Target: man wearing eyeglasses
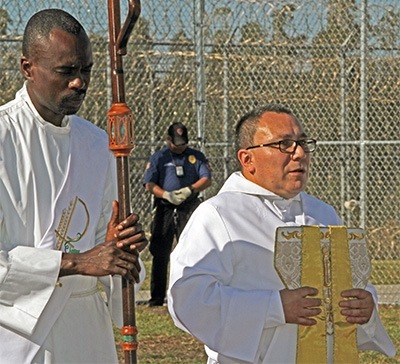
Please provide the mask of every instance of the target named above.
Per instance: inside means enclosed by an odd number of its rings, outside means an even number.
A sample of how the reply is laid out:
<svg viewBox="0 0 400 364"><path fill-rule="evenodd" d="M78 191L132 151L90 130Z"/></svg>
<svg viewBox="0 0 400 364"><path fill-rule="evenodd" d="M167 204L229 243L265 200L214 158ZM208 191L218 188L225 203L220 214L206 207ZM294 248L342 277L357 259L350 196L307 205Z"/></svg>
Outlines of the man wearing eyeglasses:
<svg viewBox="0 0 400 364"><path fill-rule="evenodd" d="M313 326L317 323L316 316L321 313L321 301L315 288L306 286L291 291L285 288L274 267L274 254L275 232L278 227L288 225L344 225L333 207L303 192L307 184L309 175L311 154L316 148L316 141L308 137L300 123L290 110L280 105L268 105L252 111L242 117L236 128L237 155L242 171L233 173L225 183L218 195L202 203L193 214L181 236L178 244L171 256L170 284L168 294L168 306L175 323L180 328L190 333L205 344L209 364L226 363L296 363L297 325ZM394 356L394 347L381 323L375 307L376 295L371 285L366 290L354 289L342 292L341 312L349 323L358 323L358 345L360 350L376 350L390 356Z"/></svg>

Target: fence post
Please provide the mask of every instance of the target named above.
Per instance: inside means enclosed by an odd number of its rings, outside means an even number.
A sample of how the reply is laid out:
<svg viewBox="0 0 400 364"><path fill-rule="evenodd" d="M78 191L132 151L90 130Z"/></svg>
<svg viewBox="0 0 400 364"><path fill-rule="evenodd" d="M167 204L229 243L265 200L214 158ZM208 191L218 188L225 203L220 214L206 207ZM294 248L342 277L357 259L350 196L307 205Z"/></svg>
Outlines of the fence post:
<svg viewBox="0 0 400 364"><path fill-rule="evenodd" d="M366 158L366 134L367 112L367 99L368 97L366 73L367 49L367 14L366 16L367 8L367 0L362 0L361 5L361 24L360 47L361 54L360 55L360 227L365 228L366 210L365 195L366 197L366 168L365 164Z"/></svg>

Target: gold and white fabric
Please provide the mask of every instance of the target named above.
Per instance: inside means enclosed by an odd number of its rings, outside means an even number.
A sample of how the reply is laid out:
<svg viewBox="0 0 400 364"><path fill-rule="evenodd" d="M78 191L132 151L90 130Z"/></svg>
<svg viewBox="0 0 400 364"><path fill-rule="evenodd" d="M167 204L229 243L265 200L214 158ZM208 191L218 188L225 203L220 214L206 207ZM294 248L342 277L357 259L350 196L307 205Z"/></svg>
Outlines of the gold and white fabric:
<svg viewBox="0 0 400 364"><path fill-rule="evenodd" d="M297 344L297 363L322 362L337 363L358 362L357 337L357 325L347 323L345 317L340 314L339 302L343 300L341 293L345 289L358 288L365 289L371 272L371 268L364 230L337 226L322 227L316 226L303 226L299 227L281 227L276 230L275 267L285 286L290 289L294 289L306 286L317 288L323 303L323 312L316 317L318 325L310 326L299 326Z"/></svg>

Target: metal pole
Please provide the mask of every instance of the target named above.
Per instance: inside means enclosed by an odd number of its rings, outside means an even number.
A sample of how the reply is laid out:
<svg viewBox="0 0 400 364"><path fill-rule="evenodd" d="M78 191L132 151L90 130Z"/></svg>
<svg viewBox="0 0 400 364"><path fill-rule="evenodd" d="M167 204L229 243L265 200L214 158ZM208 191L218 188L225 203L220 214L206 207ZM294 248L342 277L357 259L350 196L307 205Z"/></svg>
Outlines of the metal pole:
<svg viewBox="0 0 400 364"><path fill-rule="evenodd" d="M224 127L225 141L228 142L229 140L229 62L227 54L227 45L225 42L223 52L223 113ZM228 145L224 147L224 180L228 179L228 168L227 164L229 152L228 151Z"/></svg>
<svg viewBox="0 0 400 364"><path fill-rule="evenodd" d="M346 55L345 50L342 46L341 59L341 139L345 141L347 137L346 128ZM347 167L346 169L347 162L346 158L347 150L347 146L342 144L341 149L341 197L341 207L340 211L343 218L345 214L344 202L347 198L346 187L345 188L347 178L346 177ZM347 213L347 219L346 223L349 224L349 213Z"/></svg>
<svg viewBox="0 0 400 364"><path fill-rule="evenodd" d="M229 95L230 91L229 76L229 69L228 46L233 38L238 28L237 26L231 35L224 44L223 51L223 110L224 130L226 146L224 146L224 179L225 181L228 177L230 171L228 167L229 161L229 151L230 133L229 133L231 125L229 115Z"/></svg>
<svg viewBox="0 0 400 364"><path fill-rule="evenodd" d="M346 68L347 66L346 57L347 45L353 34L352 32L342 45L341 48L341 140L345 142L348 138L347 132L346 113L346 108L347 104L346 100L347 92L347 72ZM349 199L350 195L350 190L348 178L348 171L350 170L349 151L349 146L345 144L341 146L341 203L341 214L344 218L346 211L344 205L345 200ZM346 222L349 226L350 222L350 216L351 212L347 209L346 218Z"/></svg>
<svg viewBox="0 0 400 364"><path fill-rule="evenodd" d="M205 114L205 72L204 49L204 36L203 32L204 24L205 0L194 0L195 7L194 12L194 36L195 40L196 70L196 103L197 125L197 137L200 144L200 150L204 152L204 136Z"/></svg>
<svg viewBox="0 0 400 364"><path fill-rule="evenodd" d="M365 148L367 116L367 103L368 95L366 73L367 51L367 8L367 0L362 0L361 5L361 21L360 52L361 50L360 59L360 143L360 215L360 226L365 229L366 211L366 203L365 199L366 195L366 168L365 164L366 158L366 152Z"/></svg>

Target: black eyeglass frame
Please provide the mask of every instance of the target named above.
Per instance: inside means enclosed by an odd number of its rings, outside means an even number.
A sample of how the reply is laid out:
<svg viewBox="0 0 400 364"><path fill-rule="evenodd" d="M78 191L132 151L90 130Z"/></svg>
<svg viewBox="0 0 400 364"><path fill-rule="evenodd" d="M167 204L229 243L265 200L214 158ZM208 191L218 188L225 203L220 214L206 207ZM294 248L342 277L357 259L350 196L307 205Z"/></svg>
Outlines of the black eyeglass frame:
<svg viewBox="0 0 400 364"><path fill-rule="evenodd" d="M317 140L313 139L305 139L297 140L289 139L286 139L275 142L250 146L245 149L247 150L264 147L270 147L275 148L280 150L280 152L287 154L292 154L296 151L298 146L300 145L306 154L307 153L311 153L315 151L316 150ZM294 144L294 148L291 152L282 148L285 144L287 145L289 141L292 142L291 146L288 148L292 148ZM312 148L310 150L310 146L311 144Z"/></svg>

